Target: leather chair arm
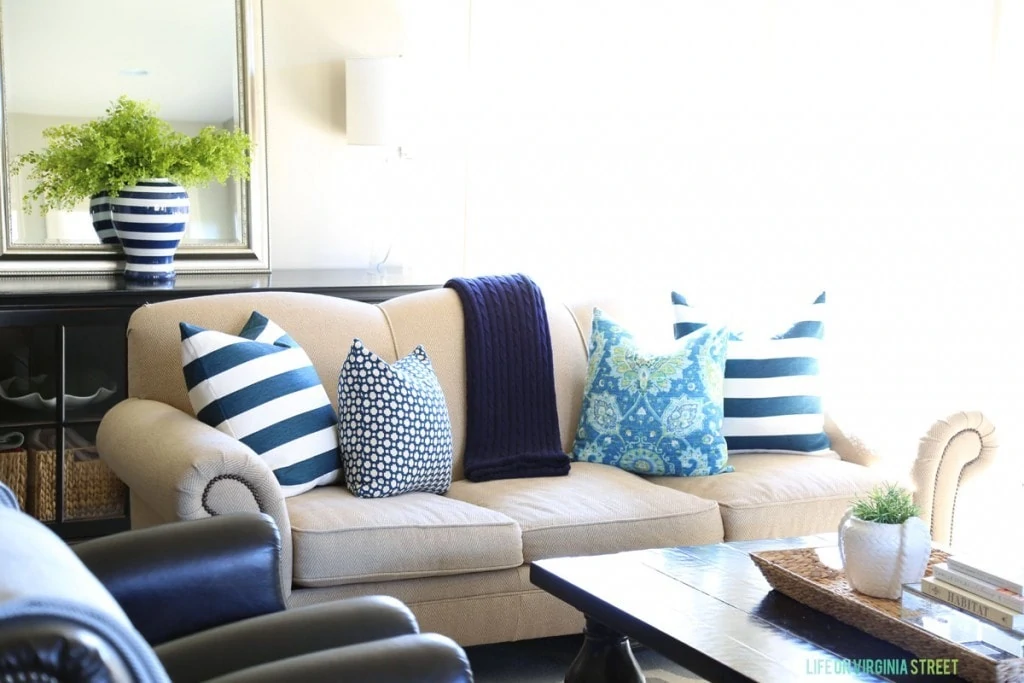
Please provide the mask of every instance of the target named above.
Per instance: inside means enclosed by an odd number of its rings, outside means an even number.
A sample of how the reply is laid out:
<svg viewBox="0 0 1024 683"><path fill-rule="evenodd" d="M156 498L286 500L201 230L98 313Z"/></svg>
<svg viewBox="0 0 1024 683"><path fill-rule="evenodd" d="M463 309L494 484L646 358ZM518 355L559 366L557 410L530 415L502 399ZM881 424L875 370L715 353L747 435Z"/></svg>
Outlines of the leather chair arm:
<svg viewBox="0 0 1024 683"><path fill-rule="evenodd" d="M76 681L82 683L103 683L132 679L127 666L114 647L92 630L70 621L49 617L29 617L9 620L0 625L0 681ZM153 672L157 679L166 681L166 678L159 678L160 672Z"/></svg>
<svg viewBox="0 0 1024 683"><path fill-rule="evenodd" d="M270 662L370 641L417 633L418 629L414 616L404 604L393 598L380 596L354 598L299 608L223 626L173 641L156 647L156 654L175 683L196 682ZM375 680L352 678L346 680Z"/></svg>
<svg viewBox="0 0 1024 683"><path fill-rule="evenodd" d="M337 683L341 681L372 681L376 683L472 683L473 677L464 651L453 641L446 637L434 634L416 634L349 646L284 660L213 679L210 683L278 683L282 681L301 681L305 683Z"/></svg>
<svg viewBox="0 0 1024 683"><path fill-rule="evenodd" d="M197 520L177 522L108 536L74 545L73 549L81 560L114 597L137 629L150 644L157 644L224 624L283 610L285 606L279 578L280 538L275 524L269 516L258 513L241 513Z"/></svg>

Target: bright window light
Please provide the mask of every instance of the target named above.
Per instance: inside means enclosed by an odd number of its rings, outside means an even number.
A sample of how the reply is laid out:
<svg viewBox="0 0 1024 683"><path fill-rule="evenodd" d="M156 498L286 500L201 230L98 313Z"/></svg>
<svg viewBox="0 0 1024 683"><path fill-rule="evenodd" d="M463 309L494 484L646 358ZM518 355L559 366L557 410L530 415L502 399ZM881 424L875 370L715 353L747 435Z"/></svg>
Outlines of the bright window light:
<svg viewBox="0 0 1024 683"><path fill-rule="evenodd" d="M666 299L673 288L702 303L743 314L807 301L827 289L832 310L826 332L832 351L830 410L846 412L896 457L912 458L919 438L934 419L960 409L982 409L997 423L1008 458L1020 440L1013 427L1024 413L1024 365L1016 360L1024 326L1017 295L1024 294L1019 237L1024 225L1024 7L1020 2L850 2L831 0L740 2L569 0L474 0L471 35L466 267L473 273L525 271L549 287L575 292L639 292Z"/></svg>

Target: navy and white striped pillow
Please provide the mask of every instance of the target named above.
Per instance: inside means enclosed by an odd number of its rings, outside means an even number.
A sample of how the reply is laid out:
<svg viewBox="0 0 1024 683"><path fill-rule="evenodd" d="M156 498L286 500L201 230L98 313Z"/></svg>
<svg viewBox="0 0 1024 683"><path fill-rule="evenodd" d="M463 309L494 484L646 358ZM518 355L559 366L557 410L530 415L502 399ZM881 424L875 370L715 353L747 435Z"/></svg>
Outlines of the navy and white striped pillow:
<svg viewBox="0 0 1024 683"><path fill-rule="evenodd" d="M784 332L769 337L749 338L741 332L731 331L726 353L723 432L730 452L764 452L815 453L829 450L830 442L824 431L824 416L819 365L823 340L826 295L823 291L804 315ZM682 294L671 292L675 317L674 334L679 339L708 324L710 320L702 311L690 306Z"/></svg>
<svg viewBox="0 0 1024 683"><path fill-rule="evenodd" d="M284 497L297 495L314 487L336 481L341 468L337 430L337 415L309 358L297 343L278 326L254 311L238 337L180 322L183 368L190 402L198 419L239 440L265 459L279 481Z"/></svg>

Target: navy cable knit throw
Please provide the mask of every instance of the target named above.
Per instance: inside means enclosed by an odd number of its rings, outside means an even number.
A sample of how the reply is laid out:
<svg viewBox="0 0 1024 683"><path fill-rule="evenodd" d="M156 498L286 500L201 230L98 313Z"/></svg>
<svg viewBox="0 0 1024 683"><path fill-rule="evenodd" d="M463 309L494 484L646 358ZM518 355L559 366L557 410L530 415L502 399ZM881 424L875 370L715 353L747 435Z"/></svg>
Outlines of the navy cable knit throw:
<svg viewBox="0 0 1024 683"><path fill-rule="evenodd" d="M525 275L452 278L444 285L458 292L464 310L467 372L467 430L464 463L466 479L474 482L525 477L568 475L570 459L562 450L555 395L553 362L549 327L543 298L537 285Z"/></svg>

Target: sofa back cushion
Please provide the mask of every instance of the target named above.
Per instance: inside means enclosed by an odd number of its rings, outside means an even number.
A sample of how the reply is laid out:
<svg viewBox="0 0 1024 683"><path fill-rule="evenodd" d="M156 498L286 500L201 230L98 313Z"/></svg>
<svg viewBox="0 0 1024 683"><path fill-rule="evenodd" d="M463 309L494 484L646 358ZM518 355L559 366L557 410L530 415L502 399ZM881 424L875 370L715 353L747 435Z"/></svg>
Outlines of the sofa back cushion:
<svg viewBox="0 0 1024 683"><path fill-rule="evenodd" d="M394 336L397 354L404 356L421 343L430 357L445 395L451 420L454 452L453 480L463 479L467 408L466 379L465 329L461 301L454 290L441 288L407 295L384 302L379 306L387 317ZM557 407L562 446L566 453L571 451L582 398L582 391L587 372L586 347L578 325L567 308L558 301L546 300L546 306L551 337Z"/></svg>
<svg viewBox="0 0 1024 683"><path fill-rule="evenodd" d="M336 409L338 375L355 337L390 364L422 344L431 360L445 396L452 427L454 457L453 480L462 479L466 429L466 365L463 312L459 297L453 290L441 288L396 297L379 306L317 294L277 292L252 292L212 295L150 304L135 311L129 324L128 348L129 396L164 402L193 415L181 369L179 322L185 321L201 327L234 334L244 325L254 309L274 321L302 347L309 356ZM557 407L562 445L567 454L572 450L587 371L587 355L593 303L571 309L554 297L547 297L546 306L551 336ZM595 302L607 310L623 312L624 306Z"/></svg>
<svg viewBox="0 0 1024 683"><path fill-rule="evenodd" d="M317 294L278 292L247 292L198 297L146 305L135 311L129 323L128 340L128 390L130 396L164 402L190 414L194 414L188 398L181 363L179 323L185 322L208 329L234 334L245 325L253 310L257 310L275 322L307 352L335 409L337 400L336 390L338 374L354 338L361 338L367 346L389 362L396 360L393 342L383 313L374 305Z"/></svg>

